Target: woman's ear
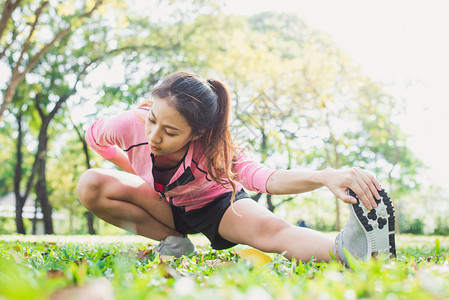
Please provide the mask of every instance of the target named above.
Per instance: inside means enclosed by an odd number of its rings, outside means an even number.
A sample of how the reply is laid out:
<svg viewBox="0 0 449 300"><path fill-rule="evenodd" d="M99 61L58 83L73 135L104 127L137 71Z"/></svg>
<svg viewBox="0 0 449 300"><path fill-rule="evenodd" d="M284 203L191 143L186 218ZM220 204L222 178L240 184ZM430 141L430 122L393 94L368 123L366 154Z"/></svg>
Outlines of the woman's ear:
<svg viewBox="0 0 449 300"><path fill-rule="evenodd" d="M203 130L200 130L198 134L192 136L192 140L190 141L194 141L198 139L205 133L205 129L201 129Z"/></svg>

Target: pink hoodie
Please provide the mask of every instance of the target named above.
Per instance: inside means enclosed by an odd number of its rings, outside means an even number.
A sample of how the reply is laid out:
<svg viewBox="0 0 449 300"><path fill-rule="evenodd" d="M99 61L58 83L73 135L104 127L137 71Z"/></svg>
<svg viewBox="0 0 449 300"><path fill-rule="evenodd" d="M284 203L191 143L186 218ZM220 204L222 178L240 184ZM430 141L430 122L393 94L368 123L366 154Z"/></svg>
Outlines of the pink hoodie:
<svg viewBox="0 0 449 300"><path fill-rule="evenodd" d="M89 146L105 159L113 158L117 150L116 146L122 149L128 156L130 162L137 175L154 188L155 184L152 171L153 167L153 156L149 148L147 139L145 135L145 128L144 121L148 112L148 108L139 108L139 109L127 111L113 118L101 119L94 122L86 132L85 137ZM224 188L212 180L207 172L206 162L202 147L198 141L190 143L187 153L178 169L161 195L173 205L184 207L186 211L201 208L222 194L231 191ZM234 164L233 171L237 176L236 181L237 191L243 187L252 191L267 193L266 186L267 180L275 170L266 167L249 158L243 151Z"/></svg>

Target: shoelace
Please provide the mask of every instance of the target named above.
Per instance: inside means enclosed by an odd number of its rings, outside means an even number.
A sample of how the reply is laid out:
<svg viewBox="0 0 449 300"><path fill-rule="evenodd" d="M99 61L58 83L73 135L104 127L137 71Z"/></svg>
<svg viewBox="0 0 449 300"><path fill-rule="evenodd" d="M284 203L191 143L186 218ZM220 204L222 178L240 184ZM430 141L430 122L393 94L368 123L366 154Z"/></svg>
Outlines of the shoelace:
<svg viewBox="0 0 449 300"><path fill-rule="evenodd" d="M160 252L161 249L165 246L166 242L166 240L161 240L163 241L159 241L161 242L156 246L155 250L158 252Z"/></svg>

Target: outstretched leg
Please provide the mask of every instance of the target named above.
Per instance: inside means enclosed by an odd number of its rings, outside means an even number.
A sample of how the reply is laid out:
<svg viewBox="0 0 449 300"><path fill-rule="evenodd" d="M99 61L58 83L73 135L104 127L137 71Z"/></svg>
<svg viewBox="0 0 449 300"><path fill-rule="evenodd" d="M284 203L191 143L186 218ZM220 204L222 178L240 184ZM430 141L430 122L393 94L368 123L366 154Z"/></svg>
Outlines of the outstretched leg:
<svg viewBox="0 0 449 300"><path fill-rule="evenodd" d="M374 209L368 211L360 201L350 206L350 216L345 227L335 239L316 231L304 228L296 227L280 218L250 199L243 199L233 203L234 209L228 208L221 221L219 231L223 238L236 243L246 244L266 252L282 253L286 251L285 256L290 259L294 257L299 260L308 261L313 258L319 261L331 261L330 253L348 265L348 260L345 254L344 249L361 260L366 260L371 256L380 253L389 253L395 257L395 247L394 224L395 218L393 204L383 189L380 193L382 199L377 201L378 206ZM351 196L358 198L351 190Z"/></svg>
<svg viewBox="0 0 449 300"><path fill-rule="evenodd" d="M224 238L232 242L249 245L262 251L267 252L282 253L286 251L285 256L289 259L295 258L296 260L308 261L313 258L319 261L329 261L332 259L328 252L333 252L334 244L334 239L320 232L306 228L297 227L280 218L251 199L242 199L233 203L233 208L229 207L221 220L219 228L219 234Z"/></svg>
<svg viewBox="0 0 449 300"><path fill-rule="evenodd" d="M109 223L134 233L156 240L162 240L170 236L182 236L175 229L173 218L170 206L164 199L160 199L159 194L141 179L138 176L117 170L90 169L83 173L79 181L77 189L80 201L84 206L97 216Z"/></svg>

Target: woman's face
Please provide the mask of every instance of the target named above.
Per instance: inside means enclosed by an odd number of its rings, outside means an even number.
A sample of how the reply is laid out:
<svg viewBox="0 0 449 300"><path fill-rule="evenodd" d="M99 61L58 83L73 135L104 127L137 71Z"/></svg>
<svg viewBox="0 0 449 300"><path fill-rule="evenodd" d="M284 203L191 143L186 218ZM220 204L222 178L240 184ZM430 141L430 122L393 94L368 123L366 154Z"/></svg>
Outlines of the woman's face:
<svg viewBox="0 0 449 300"><path fill-rule="evenodd" d="M175 157L180 156L179 160L185 155L189 142L195 140L200 137L192 136L192 129L185 118L174 108L168 105L166 100L155 98L145 121L145 131L149 144L149 148L154 155L173 155Z"/></svg>

